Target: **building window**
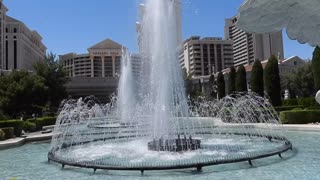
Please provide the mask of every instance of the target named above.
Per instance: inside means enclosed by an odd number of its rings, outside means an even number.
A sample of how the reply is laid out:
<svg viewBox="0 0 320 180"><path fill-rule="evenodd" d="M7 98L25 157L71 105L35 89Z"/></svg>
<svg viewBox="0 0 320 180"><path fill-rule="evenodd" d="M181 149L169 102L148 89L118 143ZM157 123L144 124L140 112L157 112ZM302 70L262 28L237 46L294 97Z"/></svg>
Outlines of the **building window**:
<svg viewBox="0 0 320 180"><path fill-rule="evenodd" d="M6 33L8 33L8 28L5 29Z"/></svg>
<svg viewBox="0 0 320 180"><path fill-rule="evenodd" d="M15 39L14 44L14 69L17 69L17 42Z"/></svg>
<svg viewBox="0 0 320 180"><path fill-rule="evenodd" d="M6 70L8 70L8 40L6 40L6 56L5 54L6 58Z"/></svg>
<svg viewBox="0 0 320 180"><path fill-rule="evenodd" d="M14 39L18 38L16 37L18 36L14 36Z"/></svg>
<svg viewBox="0 0 320 180"><path fill-rule="evenodd" d="M14 33L17 33L17 28L14 28Z"/></svg>

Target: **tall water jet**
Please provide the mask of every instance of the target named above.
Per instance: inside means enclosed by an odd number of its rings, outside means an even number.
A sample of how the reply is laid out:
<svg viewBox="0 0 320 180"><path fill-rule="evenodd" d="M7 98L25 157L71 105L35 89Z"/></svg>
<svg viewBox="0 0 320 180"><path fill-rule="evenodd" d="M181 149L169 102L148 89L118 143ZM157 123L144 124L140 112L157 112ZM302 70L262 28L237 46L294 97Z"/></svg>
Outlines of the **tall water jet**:
<svg viewBox="0 0 320 180"><path fill-rule="evenodd" d="M175 117L188 117L188 107L181 70L178 60L178 32L176 12L176 3L180 2L176 0L146 0L142 25L142 40L143 53L146 57L145 60L149 61L150 74L148 74L150 83L149 93L154 105L154 110L151 116L153 127L153 138L171 138L177 135L178 131L176 127ZM190 132L188 127L184 127L183 134L189 135Z"/></svg>
<svg viewBox="0 0 320 180"><path fill-rule="evenodd" d="M118 93L118 111L120 118L121 122L127 122L132 120L134 115L135 107L136 103L134 81L132 69L132 64L131 60L130 55L127 50L128 49L123 49L122 51L121 66L121 74L119 82Z"/></svg>
<svg viewBox="0 0 320 180"><path fill-rule="evenodd" d="M177 169L194 167L200 170L204 166L244 161L248 161L252 165L252 160L281 154L292 148L292 143L282 135L277 114L268 101L252 94L242 94L226 97L218 102L208 101L201 98L195 101L188 107L181 70L179 65L177 52L178 46L178 29L176 6L179 0L146 0L144 15L141 25L142 31L141 37L143 62L143 68L140 78L140 83L138 88L143 90L136 102L131 99L136 94L132 90L132 70L128 53L123 53L122 72L119 87L118 98L112 98L110 104L98 105L92 100L67 101L62 108L55 127L51 147L48 154L48 160L60 163L63 167L67 165L88 168L92 168L94 172L98 169L123 170L151 170ZM133 119L135 123L123 123L123 121L129 122ZM116 104L114 99L118 99ZM119 111L121 117L119 121ZM117 108L113 105L117 104Z"/></svg>

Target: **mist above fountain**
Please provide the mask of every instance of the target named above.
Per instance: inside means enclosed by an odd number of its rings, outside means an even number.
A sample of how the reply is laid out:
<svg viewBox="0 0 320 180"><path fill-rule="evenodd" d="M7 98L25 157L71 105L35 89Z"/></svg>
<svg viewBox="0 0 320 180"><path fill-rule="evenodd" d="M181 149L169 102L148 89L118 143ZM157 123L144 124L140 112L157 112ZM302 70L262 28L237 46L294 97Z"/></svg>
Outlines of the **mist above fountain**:
<svg viewBox="0 0 320 180"><path fill-rule="evenodd" d="M57 121L48 157L49 160L65 165L96 169L127 170L158 170L187 168L196 167L199 171L204 166L244 161L248 161L252 165L251 160L278 155L292 148L291 143L283 136L277 114L267 100L252 94L237 94L218 101L208 101L200 98L189 102L186 97L183 79L177 56L178 42L176 10L177 0L146 0L144 17L142 23L141 39L142 47L143 65L141 73L137 80L138 88L133 88L132 68L130 62L130 57L125 50L122 59L122 68L118 95L111 98L111 103L105 105L96 103L92 98L66 101L61 108Z"/></svg>

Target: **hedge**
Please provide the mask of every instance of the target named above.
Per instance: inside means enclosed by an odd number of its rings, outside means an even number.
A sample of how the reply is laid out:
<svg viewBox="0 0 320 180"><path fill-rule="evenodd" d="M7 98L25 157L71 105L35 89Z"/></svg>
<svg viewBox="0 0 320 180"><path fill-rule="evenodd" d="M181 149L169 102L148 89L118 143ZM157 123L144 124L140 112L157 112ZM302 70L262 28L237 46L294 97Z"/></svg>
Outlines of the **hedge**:
<svg viewBox="0 0 320 180"><path fill-rule="evenodd" d="M46 126L55 125L56 121L56 117L41 117L43 118L31 119L27 119L28 122L35 123L36 127L36 130L40 131L41 129L42 131L43 126Z"/></svg>
<svg viewBox="0 0 320 180"><path fill-rule="evenodd" d="M25 121L23 125L23 130L26 132L34 132L38 129L36 129L36 124L32 122L28 121Z"/></svg>
<svg viewBox="0 0 320 180"><path fill-rule="evenodd" d="M5 140L5 134L1 128L0 131L0 141Z"/></svg>
<svg viewBox="0 0 320 180"><path fill-rule="evenodd" d="M4 139L8 139L13 138L15 137L14 132L14 128L12 127L8 127L6 128L1 128L1 129L4 133L5 137L4 135Z"/></svg>
<svg viewBox="0 0 320 180"><path fill-rule="evenodd" d="M320 110L298 110L294 111L286 111L280 112L280 119L283 124L306 124L320 122Z"/></svg>
<svg viewBox="0 0 320 180"><path fill-rule="evenodd" d="M20 137L22 133L23 125L23 121L19 120L8 120L6 121L0 121L0 128L2 128L13 127L14 129L14 134L16 137Z"/></svg>
<svg viewBox="0 0 320 180"><path fill-rule="evenodd" d="M311 107L320 106L317 102L316 102L314 97L309 97L311 98L307 98L291 99L283 100L283 106L303 106L304 108Z"/></svg>
<svg viewBox="0 0 320 180"><path fill-rule="evenodd" d="M282 106L278 107L274 107L274 108L277 112L286 111L287 111L299 108L301 109L305 108L302 106Z"/></svg>

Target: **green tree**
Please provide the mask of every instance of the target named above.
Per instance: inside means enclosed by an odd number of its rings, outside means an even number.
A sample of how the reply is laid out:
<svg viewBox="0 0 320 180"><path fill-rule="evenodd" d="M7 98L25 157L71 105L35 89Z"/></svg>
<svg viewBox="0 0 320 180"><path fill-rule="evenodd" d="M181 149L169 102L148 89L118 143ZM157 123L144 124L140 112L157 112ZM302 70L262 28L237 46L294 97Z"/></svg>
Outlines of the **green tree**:
<svg viewBox="0 0 320 180"><path fill-rule="evenodd" d="M229 77L228 82L228 94L231 94L235 92L236 90L235 85L236 75L236 71L235 67L231 66L233 67L230 67Z"/></svg>
<svg viewBox="0 0 320 180"><path fill-rule="evenodd" d="M241 92L247 92L247 84L246 75L246 71L243 65L242 65L238 67L236 75L236 91Z"/></svg>
<svg viewBox="0 0 320 180"><path fill-rule="evenodd" d="M65 73L63 69L63 65L58 62L55 55L53 53L49 53L44 60L45 61L40 61L34 64L34 68L37 75L41 77L45 80L44 82L45 84L48 88L47 105L49 109L49 111L56 111L61 101L67 97L67 93L65 85L66 84L68 80Z"/></svg>
<svg viewBox="0 0 320 180"><path fill-rule="evenodd" d="M32 75L25 71L14 71L9 74L0 77L0 107L4 112L6 114L14 118L16 118L24 114L30 115L33 113L42 113L42 108L46 102L47 92L48 88L45 86L44 79L36 75Z"/></svg>
<svg viewBox="0 0 320 180"><path fill-rule="evenodd" d="M314 78L315 86L316 90L320 90L320 48L317 46L314 51L313 54L312 65L312 69Z"/></svg>
<svg viewBox="0 0 320 180"><path fill-rule="evenodd" d="M216 86L215 76L213 75L211 75L209 79L209 83L207 84L209 84L210 96L211 99L215 99L216 97L216 96L217 91L216 93L217 89L216 91L217 86L216 88L217 84Z"/></svg>
<svg viewBox="0 0 320 180"><path fill-rule="evenodd" d="M283 90L288 88L290 96L292 99L296 96L301 97L308 97L313 96L315 92L314 79L313 73L312 70L312 66L310 62L308 62L303 66L299 67L295 70L289 73L282 77L281 78L281 85Z"/></svg>
<svg viewBox="0 0 320 180"><path fill-rule="evenodd" d="M222 72L219 72L217 79L217 90L219 99L223 99L221 98L225 97L226 93L225 95L225 81L224 76Z"/></svg>
<svg viewBox="0 0 320 180"><path fill-rule="evenodd" d="M277 56L272 55L269 59L265 69L265 76L264 76L266 92L267 92L270 101L273 106L280 106L282 105L281 94L281 90L280 77L279 73L278 60L276 57Z"/></svg>
<svg viewBox="0 0 320 180"><path fill-rule="evenodd" d="M260 60L257 59L254 63L251 74L251 88L252 92L254 92L263 97L264 97L264 83L263 72L263 68L261 63Z"/></svg>

